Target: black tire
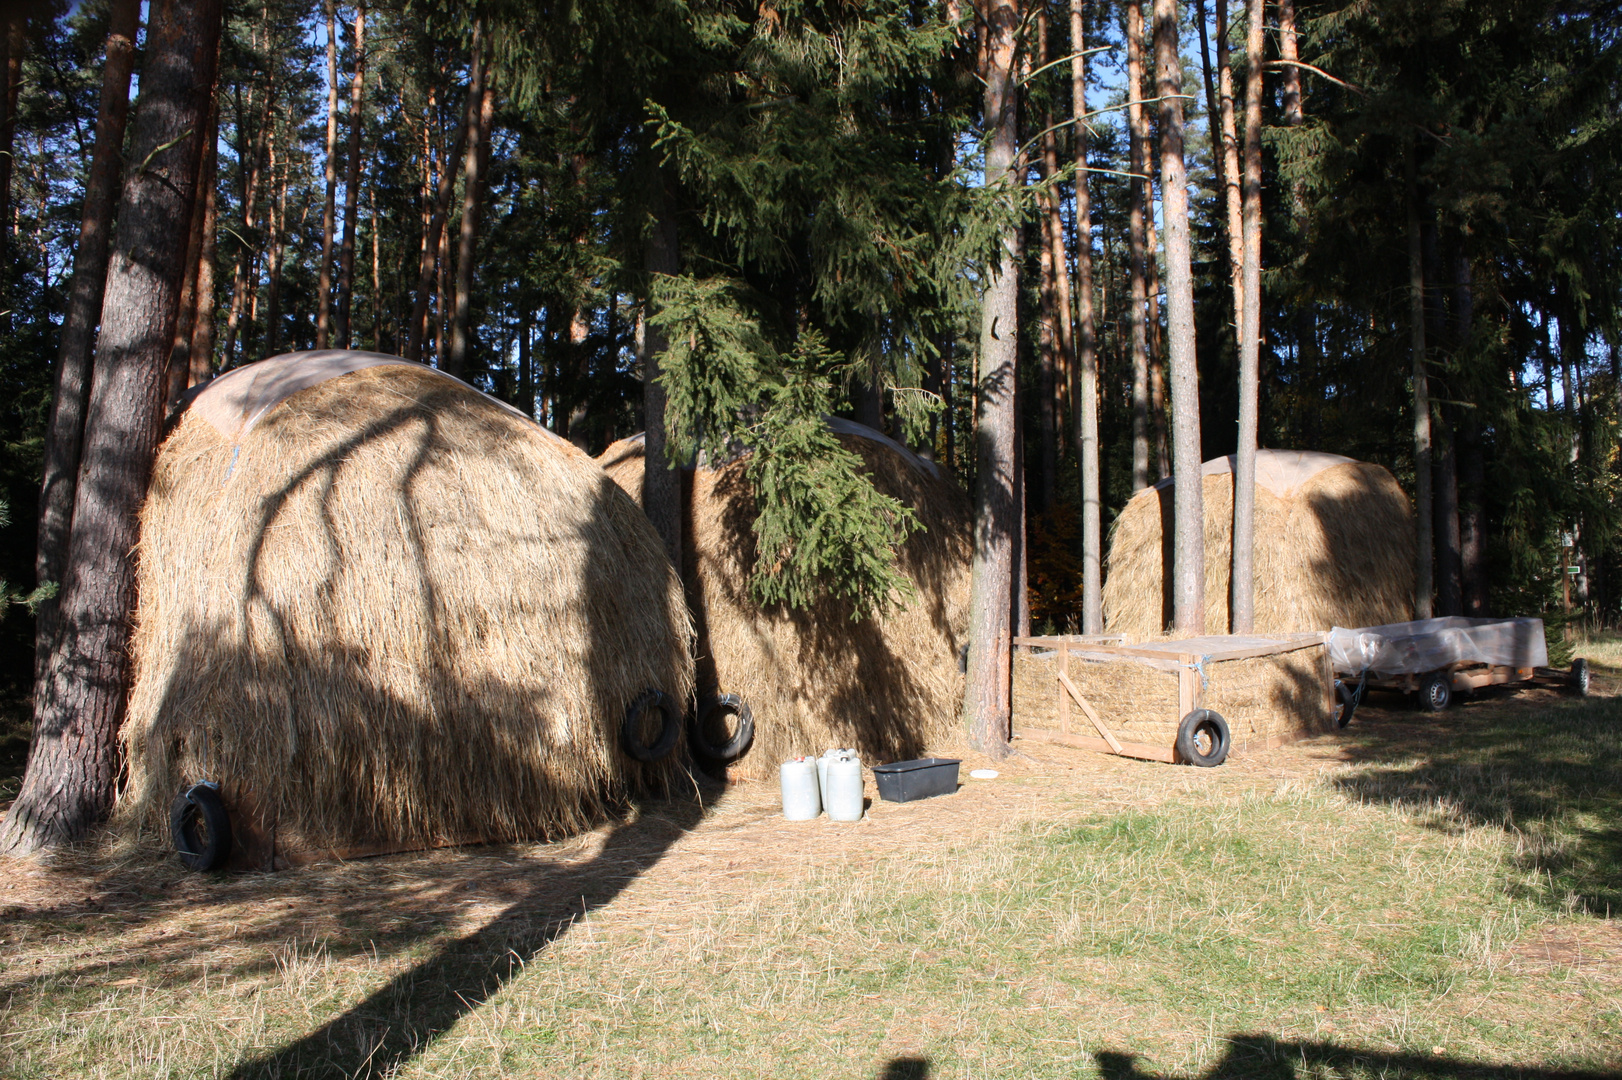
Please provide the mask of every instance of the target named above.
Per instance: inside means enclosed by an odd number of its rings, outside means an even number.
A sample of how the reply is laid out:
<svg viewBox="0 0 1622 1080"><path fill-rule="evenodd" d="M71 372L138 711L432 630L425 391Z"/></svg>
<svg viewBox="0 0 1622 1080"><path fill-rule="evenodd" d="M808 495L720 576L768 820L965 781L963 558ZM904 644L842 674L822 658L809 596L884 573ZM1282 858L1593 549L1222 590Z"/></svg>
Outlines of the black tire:
<svg viewBox="0 0 1622 1080"><path fill-rule="evenodd" d="M1366 679L1361 680L1354 686L1338 679L1334 683L1337 696L1335 711L1335 720L1337 728L1344 729L1349 725L1361 701L1366 685Z"/></svg>
<svg viewBox="0 0 1622 1080"><path fill-rule="evenodd" d="M673 751L680 736L682 723L680 712L666 693L657 689L646 691L635 700L627 710L621 727L621 743L625 752L635 760L645 763L653 763L663 759ZM650 744L643 743L639 735L639 726L644 715L650 707L661 712L662 723L658 737Z"/></svg>
<svg viewBox="0 0 1622 1080"><path fill-rule="evenodd" d="M754 724L751 709L738 695L730 693L707 698L700 702L689 724L689 745L695 755L709 763L728 764L741 758L751 746L754 738ZM737 725L730 739L719 745L709 742L707 730L712 718L727 712L736 717Z"/></svg>
<svg viewBox="0 0 1622 1080"><path fill-rule="evenodd" d="M1588 697L1590 692L1591 675L1588 661L1584 658L1573 659L1569 675L1570 684L1575 694L1580 697Z"/></svg>
<svg viewBox="0 0 1622 1080"><path fill-rule="evenodd" d="M228 814L217 789L210 784L196 784L176 797L171 809L171 835L181 862L189 869L200 872L214 870L222 866L231 853L232 833Z"/></svg>
<svg viewBox="0 0 1622 1080"><path fill-rule="evenodd" d="M1446 710L1452 702L1452 688L1450 676L1444 672L1432 672L1424 677L1420 683L1417 696L1418 705L1423 712L1436 713Z"/></svg>
<svg viewBox="0 0 1622 1080"><path fill-rule="evenodd" d="M1231 743L1229 728L1224 718L1212 710L1198 709L1185 716L1179 727L1175 747L1178 756L1184 763L1200 767L1215 767L1221 765L1228 755Z"/></svg>

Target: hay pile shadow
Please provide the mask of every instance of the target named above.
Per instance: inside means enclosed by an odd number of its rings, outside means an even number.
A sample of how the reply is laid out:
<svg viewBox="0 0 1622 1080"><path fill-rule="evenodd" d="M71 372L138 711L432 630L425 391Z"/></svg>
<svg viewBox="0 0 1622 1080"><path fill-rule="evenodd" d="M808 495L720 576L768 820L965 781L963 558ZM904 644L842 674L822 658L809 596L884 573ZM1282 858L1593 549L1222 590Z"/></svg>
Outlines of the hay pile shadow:
<svg viewBox="0 0 1622 1080"><path fill-rule="evenodd" d="M1515 841L1514 864L1543 881L1539 888L1521 885L1532 898L1561 909L1577 906L1602 917L1622 913L1622 699L1605 698L1556 701L1503 701L1491 707L1464 704L1435 719L1398 719L1373 726L1356 721L1346 755L1357 767L1333 778L1335 786L1358 801L1400 807L1431 828L1448 833L1475 826L1501 829Z"/></svg>
<svg viewBox="0 0 1622 1080"><path fill-rule="evenodd" d="M1327 1080L1600 1080L1617 1075L1613 1072L1570 1070L1533 1064L1503 1066L1460 1059L1445 1055L1373 1051L1326 1042L1281 1040L1269 1034L1237 1033L1226 1037L1227 1050L1221 1060L1198 1075L1197 1080L1296 1080L1305 1076ZM1192 1080L1196 1078L1141 1069L1138 1055L1119 1051L1100 1051L1094 1055L1103 1080Z"/></svg>

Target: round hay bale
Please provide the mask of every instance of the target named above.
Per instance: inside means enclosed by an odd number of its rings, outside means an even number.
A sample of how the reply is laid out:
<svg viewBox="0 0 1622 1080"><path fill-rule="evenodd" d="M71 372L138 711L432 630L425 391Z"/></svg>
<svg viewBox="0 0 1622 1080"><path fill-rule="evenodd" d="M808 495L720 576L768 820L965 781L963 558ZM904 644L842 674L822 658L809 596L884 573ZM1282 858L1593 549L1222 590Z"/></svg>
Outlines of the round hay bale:
<svg viewBox="0 0 1622 1080"><path fill-rule="evenodd" d="M700 693L713 689L739 694L752 710L757 730L753 749L732 767L735 775L759 779L773 776L783 759L837 747L854 747L868 763L916 758L926 751L959 746L963 677L958 668L958 651L966 641L970 573L971 513L966 495L946 473L875 431L847 421L832 420L842 444L861 456L878 490L912 508L922 526L898 551L900 569L916 584L916 596L906 607L853 623L847 603L827 599L810 610L763 608L750 597L747 583L755 562L755 498L742 462L684 471L684 578L696 625ZM644 460L642 435L612 443L596 460L640 503Z"/></svg>
<svg viewBox="0 0 1622 1080"><path fill-rule="evenodd" d="M1255 542L1255 634L1326 630L1335 625L1357 627L1411 619L1414 583L1414 536L1411 504L1391 474L1380 466L1331 454L1262 450L1257 455ZM1133 496L1111 529L1103 602L1106 630L1146 638L1162 635L1172 619L1171 564L1172 481L1164 481ZM1232 543L1233 486L1232 457L1209 461L1202 467L1205 520L1205 620L1208 633L1228 632Z"/></svg>
<svg viewBox="0 0 1622 1080"><path fill-rule="evenodd" d="M325 350L273 358L215 379L189 406L159 453L142 520L134 686L122 735L129 765L118 818L138 833L157 830L183 783L220 782L238 830L251 834L262 865L267 844L278 856L407 849L449 843L557 837L593 822L635 790L663 790L677 759L639 766L619 749L619 727L628 704L651 687L686 702L692 691L691 627L677 579L648 520L587 455L501 403L435 370L390 357Z"/></svg>

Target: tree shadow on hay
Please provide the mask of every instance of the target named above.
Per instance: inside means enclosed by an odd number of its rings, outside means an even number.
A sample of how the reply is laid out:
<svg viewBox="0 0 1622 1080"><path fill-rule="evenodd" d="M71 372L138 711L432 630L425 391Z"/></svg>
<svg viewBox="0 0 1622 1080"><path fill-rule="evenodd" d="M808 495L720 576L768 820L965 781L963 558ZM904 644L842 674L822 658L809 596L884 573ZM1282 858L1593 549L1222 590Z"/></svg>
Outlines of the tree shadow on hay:
<svg viewBox="0 0 1622 1080"><path fill-rule="evenodd" d="M1400 807L1431 829L1450 834L1481 827L1501 829L1515 844L1512 861L1524 871L1541 876L1545 887L1512 886L1538 901L1563 910L1572 896L1595 915L1622 913L1622 701L1613 698L1549 701L1541 693L1532 699L1459 704L1436 716L1357 712L1343 753L1357 768L1332 777L1332 784L1358 802Z"/></svg>
<svg viewBox="0 0 1622 1080"><path fill-rule="evenodd" d="M1307 1076L1337 1080L1576 1080L1601 1080L1616 1074L1539 1066L1495 1065L1435 1054L1380 1052L1315 1041L1285 1041L1268 1034L1238 1033L1226 1037L1227 1050L1221 1059L1198 1076L1142 1069L1139 1054L1105 1050L1094 1054L1103 1080L1293 1080Z"/></svg>

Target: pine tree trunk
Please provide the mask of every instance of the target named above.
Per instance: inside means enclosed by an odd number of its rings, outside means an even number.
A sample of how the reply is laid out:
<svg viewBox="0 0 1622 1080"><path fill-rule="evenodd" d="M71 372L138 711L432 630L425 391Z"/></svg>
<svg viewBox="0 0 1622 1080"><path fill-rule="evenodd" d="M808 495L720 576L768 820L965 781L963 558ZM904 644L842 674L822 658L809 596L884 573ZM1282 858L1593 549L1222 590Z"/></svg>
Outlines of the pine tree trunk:
<svg viewBox="0 0 1622 1080"><path fill-rule="evenodd" d="M652 304L652 292L659 277L680 274L680 249L675 217L669 208L662 176L654 176L652 199L648 211L654 225L647 236L643 264L648 278L648 292L644 304L641 366L643 373L645 439L644 450L643 508L654 526L678 575L683 569L680 471L671 465L667 451L666 392L659 380L661 359L668 346L664 334L647 316Z"/></svg>
<svg viewBox="0 0 1622 1080"><path fill-rule="evenodd" d="M1040 262L1043 320L1039 397L1038 404L1040 433L1040 498L1037 510L1049 514L1056 506L1062 395L1072 363L1072 332L1068 262L1065 255L1058 175L1058 152L1053 110L1050 103L1042 113L1042 175L1047 182L1039 198L1041 247ZM1049 61L1048 26L1045 8L1038 8L1036 23L1038 67L1045 67Z"/></svg>
<svg viewBox="0 0 1622 1080"><path fill-rule="evenodd" d="M1262 55L1264 44L1264 0L1250 0L1247 27L1247 69L1245 111L1245 144L1243 186L1242 309L1240 322L1238 435L1234 474L1230 613L1232 634L1251 634L1254 630L1254 578L1255 470L1256 464L1261 330L1262 180L1261 139L1262 115Z"/></svg>
<svg viewBox="0 0 1622 1080"><path fill-rule="evenodd" d="M1436 614L1443 616L1457 616L1463 613L1461 578L1460 532L1457 464L1452 428L1447 418L1449 407L1443 403L1433 418L1433 476L1436 522Z"/></svg>
<svg viewBox="0 0 1622 1080"><path fill-rule="evenodd" d="M325 0L327 69L327 101L326 146L324 174L326 186L323 219L322 246L319 268L316 325L316 349L327 349L330 342L333 251L336 205L337 92L337 39L336 0Z"/></svg>
<svg viewBox="0 0 1622 1080"><path fill-rule="evenodd" d="M1127 0L1126 12L1129 167L1132 174L1128 231L1130 267L1129 320L1132 363L1132 488L1134 492L1150 486L1149 455L1149 378L1146 259L1150 257L1145 239L1149 208L1147 194L1147 121L1142 100L1143 62L1142 51L1143 31L1142 0Z"/></svg>
<svg viewBox="0 0 1622 1080"><path fill-rule="evenodd" d="M1415 157L1418 148L1410 145L1407 166L1407 225L1409 258L1416 529L1416 550L1414 614L1416 619L1432 618L1433 570L1433 537L1431 477L1432 459L1431 418L1426 367L1426 325L1423 259Z"/></svg>
<svg viewBox="0 0 1622 1080"><path fill-rule="evenodd" d="M1071 394L1075 414L1073 425L1081 474L1083 570L1083 634L1102 634L1101 583L1102 526L1098 423L1098 375L1094 297L1091 207L1087 174L1088 136L1085 122L1087 69L1084 0L1070 0L1071 40L1072 109L1076 122L1072 128L1075 141L1075 196L1077 292L1076 362L1073 371L1078 383Z"/></svg>
<svg viewBox="0 0 1622 1080"><path fill-rule="evenodd" d="M567 438L581 450L590 453L590 438L587 399L590 392L592 375L587 340L589 336L589 320L585 310L577 306L571 312L568 331L569 359L572 368L574 401L569 412Z"/></svg>
<svg viewBox="0 0 1622 1080"><path fill-rule="evenodd" d="M531 339L533 331L530 311L527 304L521 318L519 340L519 387L520 409L533 419L536 414L535 391L531 353Z"/></svg>
<svg viewBox="0 0 1622 1080"><path fill-rule="evenodd" d="M22 59L26 47L25 26L27 5L14 4L7 7L4 36L0 43L0 65L3 69L4 86L0 90L0 256L9 255L13 214L11 195L16 125L21 82ZM10 311L0 316L0 327L10 328Z"/></svg>
<svg viewBox="0 0 1622 1080"><path fill-rule="evenodd" d="M204 216L206 199L198 196L193 201L186 256L186 271L178 303L174 341L166 368L165 418L172 419L187 388L190 371L190 351L196 311L196 288L203 243ZM201 145L205 161L199 172L199 186L206 183L210 149L206 136ZM218 111L217 99L211 97L209 133L214 134L213 124Z"/></svg>
<svg viewBox="0 0 1622 1080"><path fill-rule="evenodd" d="M234 267L230 308L227 317L226 334L222 352L223 366L234 366L238 333L249 290L257 284L256 259L257 253L247 240L254 232L263 161L274 119L275 84L272 80L266 87L265 100L248 157L246 173L243 183L243 224L241 244ZM318 339L325 340L327 332L325 325L318 322ZM328 250L323 256L324 273L330 271ZM323 298L321 304L323 312L328 305ZM330 228L327 243L330 248ZM329 205L332 197L329 189Z"/></svg>
<svg viewBox="0 0 1622 1080"><path fill-rule="evenodd" d="M470 81L463 112L450 153L442 154L433 212L428 224L423 246L416 293L407 334L406 358L422 362L427 335L429 308L435 297L436 275L440 278L438 315L443 318L442 256L444 249L445 225L455 188L455 174L461 169L468 129L475 123L482 96L482 70L484 47L482 18L474 21L470 57Z"/></svg>
<svg viewBox="0 0 1622 1080"><path fill-rule="evenodd" d="M0 852L20 854L74 842L105 817L113 802L119 771L117 732L123 717L130 670L129 638L134 610L138 517L160 432L164 366L172 345L208 101L213 84L222 12L217 1L152 0L131 160L145 166L125 180L108 274L84 433L82 472L97 482L78 486L60 604L60 633L45 682L36 691L33 734L23 786L0 831Z"/></svg>
<svg viewBox="0 0 1622 1080"><path fill-rule="evenodd" d="M980 369L977 377L975 516L969 632L970 645L965 693L965 717L972 745L995 759L1008 754L1011 701L1011 665L1010 600L1020 513L1014 470L1016 364L1018 351L1019 229L1010 226L1002 237L1000 257L983 292L980 335ZM976 0L982 35L983 114L987 133L985 188L1011 200L1019 179L1015 167L1018 133L1018 89L1015 77L1016 36L1022 20L1019 0Z"/></svg>
<svg viewBox="0 0 1622 1080"><path fill-rule="evenodd" d="M1037 201L1042 235L1038 245L1038 376L1039 478L1039 512L1051 509L1056 496L1057 462L1057 441L1054 400L1057 381L1056 375L1058 343L1055 271L1052 246L1048 243L1047 221L1052 192L1046 189L1039 193Z"/></svg>
<svg viewBox="0 0 1622 1080"><path fill-rule="evenodd" d="M471 328L471 294L474 276L477 234L485 176L488 170L489 141L493 115L494 96L486 65L481 65L483 84L474 126L469 129L464 180L464 197L457 256L457 276L450 349L444 366L448 373L461 378L466 374Z"/></svg>
<svg viewBox="0 0 1622 1080"><path fill-rule="evenodd" d="M1216 21L1217 53L1222 160L1225 182L1223 186L1223 201L1226 212L1230 279L1235 324L1241 319L1244 308L1243 285L1243 226L1241 178L1232 71L1228 35L1227 0L1214 0Z"/></svg>
<svg viewBox="0 0 1622 1080"><path fill-rule="evenodd" d="M1176 0L1154 0L1154 39L1158 80L1160 145L1161 197L1165 227L1166 284L1168 325L1168 358L1172 420L1173 475L1175 479L1173 585L1174 621L1178 631L1194 634L1204 633L1204 546L1201 444L1188 203L1184 158L1180 63L1178 51L1178 10Z"/></svg>
<svg viewBox="0 0 1622 1080"><path fill-rule="evenodd" d="M195 308L193 314L189 352L190 371L188 385L195 386L207 381L213 373L215 330L218 223L218 172L217 151L211 143L205 158L206 171L201 182L199 196L203 202L201 247L196 272Z"/></svg>
<svg viewBox="0 0 1622 1080"><path fill-rule="evenodd" d="M129 88L140 16L140 0L114 0L109 13L109 30L93 154L85 182L84 207L69 294L63 323L50 420L46 436L40 500L35 567L37 583L62 582L81 450L92 350L102 305L114 204L118 194ZM42 674L56 638L57 599L44 600L37 609L36 683Z"/></svg>
<svg viewBox="0 0 1622 1080"><path fill-rule="evenodd" d="M354 33L355 58L351 89L348 156L344 203L344 227L339 258L338 290L334 327L336 347L348 349L352 344L351 323L356 237L358 226L358 194L361 172L360 158L364 118L363 112L366 59L365 34L365 6L361 3L355 10Z"/></svg>
<svg viewBox="0 0 1622 1080"><path fill-rule="evenodd" d="M1206 98L1207 116L1207 128L1211 145L1211 162L1217 191L1225 193L1227 185L1220 121L1222 110L1214 79L1204 0L1194 0L1195 17L1194 21L1199 37L1202 75Z"/></svg>
<svg viewBox="0 0 1622 1080"><path fill-rule="evenodd" d="M368 194L370 214L370 236L372 263L371 330L371 346L373 351L381 352L382 300L383 296L381 284L379 220L376 203L376 185L375 180L368 188Z"/></svg>
<svg viewBox="0 0 1622 1080"><path fill-rule="evenodd" d="M280 348L281 316L281 297L286 201L288 178L284 174L279 180L272 169L272 180L276 187L276 197L270 217L268 289L266 324L266 356L278 355Z"/></svg>

